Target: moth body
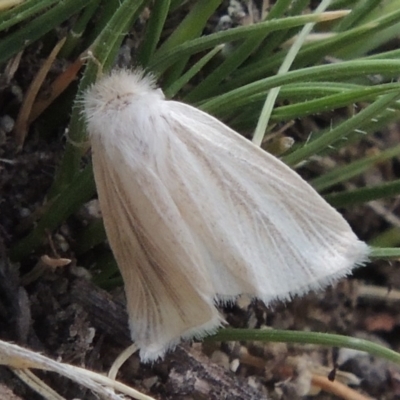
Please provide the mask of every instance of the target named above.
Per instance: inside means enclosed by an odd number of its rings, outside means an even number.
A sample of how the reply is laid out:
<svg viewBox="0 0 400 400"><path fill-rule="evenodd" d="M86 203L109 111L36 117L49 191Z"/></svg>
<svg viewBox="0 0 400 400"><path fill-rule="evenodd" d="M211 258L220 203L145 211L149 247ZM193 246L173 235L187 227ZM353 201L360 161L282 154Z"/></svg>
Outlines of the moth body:
<svg viewBox="0 0 400 400"><path fill-rule="evenodd" d="M352 267L365 263L369 251L367 245L358 239L342 216L327 203L310 185L278 159L260 149L210 115L183 103L166 100L160 90L141 72L130 72L122 70L103 78L85 94L85 111L92 148L93 165L98 193L108 239L124 280L132 339L138 344L142 360L147 361L160 357L183 338L202 337L218 329L223 321L216 308L215 303L234 301L240 293L261 299L267 304L275 300L286 300L314 289L319 289L350 273Z"/></svg>

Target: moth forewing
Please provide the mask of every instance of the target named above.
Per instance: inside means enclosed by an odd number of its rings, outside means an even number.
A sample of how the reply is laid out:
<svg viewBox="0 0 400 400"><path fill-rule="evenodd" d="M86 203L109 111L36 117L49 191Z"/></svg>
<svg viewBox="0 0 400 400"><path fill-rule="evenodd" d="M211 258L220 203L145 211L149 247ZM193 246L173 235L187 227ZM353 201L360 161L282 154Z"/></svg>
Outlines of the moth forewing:
<svg viewBox="0 0 400 400"><path fill-rule="evenodd" d="M141 357L144 361L157 359L168 349L176 344L181 336L200 337L213 332L220 325L222 320L213 304L213 289L208 277L201 270L202 260L192 242L186 226L181 222L175 206L162 184L147 170L142 171L139 179L133 179L132 174L141 172L134 170L121 151L119 162L115 163L104 150L97 137L93 137L92 142L94 172L105 226L110 244L124 280L130 326L133 338L141 350ZM198 268L189 268L194 264Z"/></svg>
<svg viewBox="0 0 400 400"><path fill-rule="evenodd" d="M243 292L260 298L267 302L277 298L286 298L323 286L348 273L353 266L365 262L368 252L368 246L358 239L342 216L333 208L306 182L297 174L276 158L266 153L209 115L181 103L169 102L169 115L175 134L185 144L186 152L180 152L180 169L173 162L168 165L170 175L176 176L176 182L185 181L186 192L184 204L190 203L196 211L191 218L185 217L193 235L202 232L198 245L212 262L208 263L216 292L220 297L233 296ZM190 178L190 165L196 165L196 171L201 171L202 180ZM181 192L179 198L173 198L177 204L183 200ZM192 193L196 193L196 200L192 199Z"/></svg>
<svg viewBox="0 0 400 400"><path fill-rule="evenodd" d="M220 326L222 320L214 305L215 301L233 301L240 293L259 298L267 303L277 299L287 299L324 286L349 273L353 267L365 262L369 251L367 245L358 239L342 216L320 197L318 193L297 174L276 158L266 153L208 114L182 103L164 100L163 96L141 72L118 71L103 79L86 93L85 109L93 150L93 166L108 239L124 279L132 337L138 343L143 361L155 359L179 341L181 337L201 337Z"/></svg>

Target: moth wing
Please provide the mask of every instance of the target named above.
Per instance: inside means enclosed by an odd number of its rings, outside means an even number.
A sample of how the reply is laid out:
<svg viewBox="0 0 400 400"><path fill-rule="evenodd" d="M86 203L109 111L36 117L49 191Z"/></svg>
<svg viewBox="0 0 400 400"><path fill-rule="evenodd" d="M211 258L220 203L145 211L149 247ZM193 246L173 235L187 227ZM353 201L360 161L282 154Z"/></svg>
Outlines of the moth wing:
<svg viewBox="0 0 400 400"><path fill-rule="evenodd" d="M190 106L176 102L166 102L165 117L175 135L170 146L170 161L160 173L163 181L169 184L180 213L187 224L212 278L216 297L222 301L229 300L244 292L267 303L276 299L287 299L310 290L320 288L349 273L353 267L365 263L369 251L367 245L358 239L342 216L332 207L304 180L281 161L256 146L211 116Z"/></svg>
<svg viewBox="0 0 400 400"><path fill-rule="evenodd" d="M93 136L92 143L94 172L104 221L109 241L124 280L131 333L134 340L140 349L140 356L143 361L153 360L164 355L165 351L177 344L181 337L201 337L216 330L221 325L221 318L212 302L214 296L208 273L202 262L187 226L180 216L176 206L162 182L150 168L134 172L126 157L114 154L112 159L107 159L110 153L103 150L97 138Z"/></svg>

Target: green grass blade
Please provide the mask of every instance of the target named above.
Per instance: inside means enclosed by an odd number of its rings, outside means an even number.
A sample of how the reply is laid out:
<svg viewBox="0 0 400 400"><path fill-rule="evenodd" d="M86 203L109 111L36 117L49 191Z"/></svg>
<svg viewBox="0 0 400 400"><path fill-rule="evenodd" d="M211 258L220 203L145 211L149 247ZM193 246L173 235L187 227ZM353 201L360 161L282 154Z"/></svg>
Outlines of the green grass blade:
<svg viewBox="0 0 400 400"><path fill-rule="evenodd" d="M400 145L394 147L375 155L371 156L365 158L340 167L336 167L331 171L320 176L310 181L310 183L317 191L321 192L335 185L349 180L365 172L377 164L397 156L400 155Z"/></svg>
<svg viewBox="0 0 400 400"><path fill-rule="evenodd" d="M213 71L208 74L205 79L200 82L189 94L184 100L189 103L197 102L205 98L210 96L217 91L217 86L228 76L234 71L254 53L257 48L261 45L270 32L257 32L235 48L227 55L225 60ZM288 9L292 2L292 0L279 0L274 5L268 14L266 20L270 20L281 17Z"/></svg>
<svg viewBox="0 0 400 400"><path fill-rule="evenodd" d="M258 146L260 146L264 138L267 128L275 103L277 97L281 88L278 86L271 89L268 94L260 114L255 131L253 135L252 142ZM291 67L306 38L314 27L315 23L309 23L304 26L286 55L284 60L277 73L278 76L285 75ZM316 14L323 12L330 5L330 0L322 0L321 2L315 11Z"/></svg>
<svg viewBox="0 0 400 400"><path fill-rule="evenodd" d="M383 346L367 340L341 335L322 333L298 331L294 331L266 329L265 330L257 329L221 329L218 333L207 338L206 340L219 341L253 341L274 342L297 343L311 344L335 347L347 348L366 352L372 355L400 364L400 354Z"/></svg>
<svg viewBox="0 0 400 400"><path fill-rule="evenodd" d="M303 25L309 22L317 22L321 20L321 16L312 14L303 16L290 17L263 22L252 25L239 27L220 32L215 33L195 39L187 41L172 48L167 52L164 51L156 52L148 67L159 74L175 63L186 57L190 56L201 51L209 49L215 46L237 40L243 40L261 31L270 32L287 29Z"/></svg>
<svg viewBox="0 0 400 400"><path fill-rule="evenodd" d="M326 133L315 140L311 140L301 148L289 155L284 157L284 161L290 165L294 165L307 158L322 151L326 148L357 129L362 129L362 127L370 123L370 120L376 116L381 111L390 106L396 99L400 97L400 93L396 92L383 96L367 107L351 118L343 122L329 132Z"/></svg>
<svg viewBox="0 0 400 400"><path fill-rule="evenodd" d="M204 0L202 1L197 1L193 6L190 12L170 36L162 45L157 52L157 58L161 55L169 52L174 48L190 39L198 37L202 32L207 21L221 3L221 0Z"/></svg>
<svg viewBox="0 0 400 400"><path fill-rule="evenodd" d="M332 65L324 65L306 68L288 72L287 74L280 76L273 76L259 80L219 96L201 104L201 108L205 111L218 115L222 115L235 112L246 104L251 96L278 86L282 86L291 83L323 81L326 81L328 77L333 81L337 81L340 79L349 79L360 76L377 73L385 74L395 76L400 68L400 60L357 60L355 61L348 61Z"/></svg>
<svg viewBox="0 0 400 400"><path fill-rule="evenodd" d="M371 258L384 259L396 259L400 258L400 248L372 248L371 254L370 256Z"/></svg>
<svg viewBox="0 0 400 400"><path fill-rule="evenodd" d="M155 56L159 56L163 54L169 54L173 48L177 46L201 35L205 27L208 20L213 14L222 1L223 0L204 0L202 1L197 1L181 23L173 32L167 40L165 41L157 52ZM168 71L168 74L164 75L164 83L169 86L177 79L178 79L185 67L189 56L180 57L174 68Z"/></svg>
<svg viewBox="0 0 400 400"><path fill-rule="evenodd" d="M169 87L167 86L164 90L166 97L171 98L175 96L179 90L193 78L196 74L200 72L205 65L217 54L222 50L221 46L216 46L210 51L205 55L196 63L184 74L178 79L173 82Z"/></svg>
<svg viewBox="0 0 400 400"><path fill-rule="evenodd" d="M79 93L82 93L89 85L95 81L99 72L103 73L109 69L114 61L116 54L125 35L145 4L145 0L137 1L133 6L131 0L125 0L114 14L110 18L109 22L96 40L92 47L92 53L95 60L89 59L86 69L79 86ZM62 191L64 187L70 183L79 172L81 159L84 148L78 145L85 142L86 138L85 121L83 121L81 104L77 103L73 108L69 129L69 136L70 140L67 144L63 159L56 175L55 181L49 196L53 196ZM99 71L99 64L103 67L103 71Z"/></svg>
<svg viewBox="0 0 400 400"><path fill-rule="evenodd" d="M398 83L378 85L371 87L366 87L354 90L349 90L346 92L318 98L313 100L286 106L282 106L275 109L272 116L274 121L283 121L323 112L346 106L359 102L373 101L377 96L396 92L396 91L400 93L400 86ZM254 97L251 101L255 101Z"/></svg>
<svg viewBox="0 0 400 400"><path fill-rule="evenodd" d="M156 0L151 10L150 18L147 23L143 41L138 52L137 58L140 65L145 66L148 64L155 51L157 45L159 41L162 30L169 11L171 0Z"/></svg>
<svg viewBox="0 0 400 400"><path fill-rule="evenodd" d="M325 200L326 200L333 206L337 208L346 207L365 203L371 201L380 199L388 197L392 197L396 196L400 194L400 179L395 180L371 187L362 188L336 193L328 194L324 196Z"/></svg>
<svg viewBox="0 0 400 400"><path fill-rule="evenodd" d="M63 22L67 20L73 15L77 13L88 4L90 3L90 0L83 1L79 0L61 1L43 14L36 17L31 21L19 29L0 40L0 63L3 63L9 59L30 44L34 42L58 26Z"/></svg>
<svg viewBox="0 0 400 400"><path fill-rule="evenodd" d="M372 38L383 29L396 23L400 20L400 10L393 15L390 15L370 23L333 36L315 43L305 45L299 53L295 63L296 69L304 65L316 65L327 56L332 58L332 56L354 59L354 47L360 46ZM286 55L286 50L281 50L274 55L263 58L254 63L238 69L230 81L220 87L220 93L224 93L243 86L262 77L273 75L275 70L278 69Z"/></svg>
<svg viewBox="0 0 400 400"><path fill-rule="evenodd" d="M28 19L33 17L41 12L46 10L53 6L59 0L29 0L13 8L0 14L0 32L9 28Z"/></svg>
<svg viewBox="0 0 400 400"><path fill-rule="evenodd" d="M99 7L100 0L92 0L90 4L86 7L68 34L66 42L61 50L59 54L59 58L68 58L72 53L80 42L83 34L88 24L95 14Z"/></svg>

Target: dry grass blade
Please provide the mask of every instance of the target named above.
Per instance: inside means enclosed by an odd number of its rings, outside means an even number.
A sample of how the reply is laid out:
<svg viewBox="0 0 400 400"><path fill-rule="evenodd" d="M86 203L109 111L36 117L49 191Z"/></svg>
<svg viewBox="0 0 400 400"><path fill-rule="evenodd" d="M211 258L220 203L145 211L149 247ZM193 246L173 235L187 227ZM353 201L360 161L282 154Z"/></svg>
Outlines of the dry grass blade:
<svg viewBox="0 0 400 400"><path fill-rule="evenodd" d="M0 0L0 10L5 10L13 7L25 1L23 0Z"/></svg>
<svg viewBox="0 0 400 400"><path fill-rule="evenodd" d="M110 379L92 371L77 367L67 364L58 362L35 352L7 342L0 341L0 364L8 366L14 369L24 369L33 368L55 372L72 380L96 393L102 398L112 400L121 400L120 396L114 394L112 390L117 390L138 400L154 400L153 398L137 391L119 382Z"/></svg>
<svg viewBox="0 0 400 400"><path fill-rule="evenodd" d="M368 396L363 395L359 393L345 385L337 381L330 381L327 377L313 374L312 379L312 385L317 387L327 392L334 394L340 398L344 400L372 400L372 398Z"/></svg>
<svg viewBox="0 0 400 400"><path fill-rule="evenodd" d="M42 396L45 400L67 400L61 396L41 380L28 369L20 369L10 368L16 376L17 376L27 385L33 390Z"/></svg>
<svg viewBox="0 0 400 400"><path fill-rule="evenodd" d="M22 148L28 131L29 125L29 118L33 104L40 89L47 74L57 55L61 49L65 42L66 38L62 38L56 45L45 62L39 70L35 78L31 83L24 98L23 102L16 121L14 129L15 134L15 138L19 148Z"/></svg>
<svg viewBox="0 0 400 400"><path fill-rule="evenodd" d="M29 116L28 124L30 124L34 121L53 103L55 99L67 89L71 82L75 80L79 71L84 63L84 60L81 55L77 60L73 63L52 82L50 89L50 95L44 99L38 99L36 103L32 106L32 110Z"/></svg>

